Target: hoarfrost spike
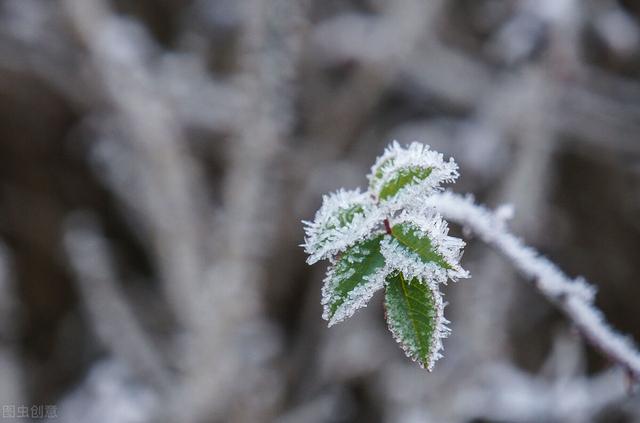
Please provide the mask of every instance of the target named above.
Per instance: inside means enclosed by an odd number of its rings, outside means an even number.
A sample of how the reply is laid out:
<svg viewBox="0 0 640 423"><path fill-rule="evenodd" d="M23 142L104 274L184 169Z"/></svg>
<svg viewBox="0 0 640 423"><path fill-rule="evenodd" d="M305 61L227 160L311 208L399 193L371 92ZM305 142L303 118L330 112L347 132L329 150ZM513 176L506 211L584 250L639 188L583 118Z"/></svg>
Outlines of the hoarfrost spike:
<svg viewBox="0 0 640 423"><path fill-rule="evenodd" d="M385 262L379 247L384 236L380 235L371 239L360 242L346 250L327 273L322 291L322 303L324 307L323 318L329 321L329 327L351 316L359 308L364 307L375 292L383 287L386 274Z"/></svg>
<svg viewBox="0 0 640 423"><path fill-rule="evenodd" d="M368 176L371 193L378 199L383 207L391 212L404 208L411 207L415 200L440 190L443 183L454 182L458 176L457 165L452 159L446 162L441 154L431 150L426 146L420 143L414 142L403 149L395 140L377 160Z"/></svg>
<svg viewBox="0 0 640 423"><path fill-rule="evenodd" d="M322 259L331 258L370 235L377 225L378 227L382 219L380 211L373 203L369 195L358 190L351 191L341 190L323 197L323 204L316 214L315 219L311 222L304 221L305 229L305 242L303 246L308 256L307 263L312 264Z"/></svg>

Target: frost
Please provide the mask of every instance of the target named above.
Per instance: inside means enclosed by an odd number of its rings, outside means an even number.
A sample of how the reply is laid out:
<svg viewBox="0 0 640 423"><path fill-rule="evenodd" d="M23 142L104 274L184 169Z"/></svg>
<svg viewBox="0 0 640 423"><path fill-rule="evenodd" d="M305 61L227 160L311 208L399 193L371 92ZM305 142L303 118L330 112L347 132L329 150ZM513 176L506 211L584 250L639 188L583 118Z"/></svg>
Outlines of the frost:
<svg viewBox="0 0 640 423"><path fill-rule="evenodd" d="M442 155L421 144L415 142L404 148L394 141L372 167L369 177L370 187L367 192L341 190L323 197L323 203L312 222L305 222L305 250L309 255L307 261L310 265L321 259L329 259L332 263L324 280L322 291L323 316L331 326L353 315L356 310L366 305L375 292L385 287L387 295L389 327L407 355L429 369L441 355L442 344L441 339L449 333L443 314L443 299L437 285L448 280L468 277L468 273L461 268L459 262L464 242L448 235L448 226L431 208L419 209L422 199L440 190L442 182L454 182L458 175L457 166L452 160L445 162ZM402 278L403 290L397 285L389 292L389 275ZM382 226L392 220L394 225L386 235Z"/></svg>
<svg viewBox="0 0 640 423"><path fill-rule="evenodd" d="M415 199L427 196L441 189L441 184L455 181L459 175L457 165L452 159L445 161L442 154L429 149L429 146L414 142L404 148L395 140L376 161L368 177L371 191L376 197L380 197L381 189L399 176L401 172L412 170L430 170L428 176L419 178L415 175L412 182L403 186L393 195L381 202L382 206L391 212L407 207L411 207Z"/></svg>
<svg viewBox="0 0 640 423"><path fill-rule="evenodd" d="M464 197L450 193L443 193L423 200L423 206L429 208L435 208L447 218L469 228L483 240L506 256L523 275L533 281L540 292L557 305L576 325L585 338L599 350L605 353L609 359L622 365L634 375L640 375L640 355L635 345L608 325L600 312L593 303L596 291L582 276L572 279L568 277L553 263L533 249L524 245L522 241L507 231L505 222L485 207L474 204L472 196Z"/></svg>
<svg viewBox="0 0 640 423"><path fill-rule="evenodd" d="M328 284L333 283L332 279L334 276L330 271L325 279L326 290L324 287L322 294L322 303L325 307L322 318L329 321L328 326L330 327L352 316L356 310L366 306L368 302L376 292L383 288L387 274L387 267L382 267L381 269L372 274L363 277L365 283L360 285L351 291L349 293L342 305L338 307L333 316L330 316L329 310L326 306L334 301L335 290L330 288Z"/></svg>
<svg viewBox="0 0 640 423"><path fill-rule="evenodd" d="M358 309L364 306L377 290L383 287L387 272L384 259L380 251L380 242L384 236L374 236L347 249L341 256L335 264L331 266L324 281L322 292L323 318L329 321L329 327L352 315Z"/></svg>
<svg viewBox="0 0 640 423"><path fill-rule="evenodd" d="M474 204L472 196L463 197L447 192L422 200L422 208L435 209L449 219L470 227L487 243L494 245L505 253L524 275L535 280L541 289L554 296L570 295L579 297L585 301L592 302L595 296L596 290L581 277L570 279L565 276L557 266L542 256L532 248L524 245L521 240L506 231L506 223L500 216L485 208Z"/></svg>
<svg viewBox="0 0 640 423"><path fill-rule="evenodd" d="M496 218L505 224L514 217L515 210L512 204L503 204L496 209L494 213Z"/></svg>
<svg viewBox="0 0 640 423"><path fill-rule="evenodd" d="M451 331L447 326L449 322L444 316L444 303L437 283L433 281L422 281L407 278L406 275L398 274L402 278L409 279L409 288L415 288L425 296L426 304L431 306L429 315L431 319L429 323L434 327L429 335L428 353L425 358L421 353L418 338L408 333L419 330L414 325L404 319L397 318L404 312L398 304L390 300L389 287L387 291L387 298L385 302L388 326L393 337L403 350L407 356L431 372L436 361L442 357L443 344L442 340L448 336ZM418 313L424 315L423 311Z"/></svg>
<svg viewBox="0 0 640 423"><path fill-rule="evenodd" d="M308 256L307 263L312 264L322 259L333 258L335 255L368 236L376 227L380 225L383 218L380 210L375 206L368 193L361 193L359 189L351 191L341 189L333 194L323 196L323 204L316 214L314 221L310 222L305 221L305 242L303 246Z"/></svg>
<svg viewBox="0 0 640 423"><path fill-rule="evenodd" d="M403 246L394 238L385 238L381 243L381 251L389 268L397 270L404 274L407 279L411 280L415 278L425 282L432 281L439 283L444 283L447 279L447 270L434 262L425 262L415 253L408 250Z"/></svg>
<svg viewBox="0 0 640 423"><path fill-rule="evenodd" d="M442 339L449 333L443 313L444 303L439 288L440 283L470 276L459 264L465 243L460 239L448 235L448 224L442 217L463 225L509 258L520 272L533 281L536 287L570 317L587 339L612 360L618 362L640 379L640 355L632 344L608 326L594 304L595 288L580 277L571 279L564 275L557 266L507 231L508 220L513 216L513 207L506 205L494 212L474 204L472 199L441 192L443 183L455 181L458 176L457 166L453 160L445 161L442 155L415 141L403 149L395 140L377 160L368 176L370 189L366 192L341 190L323 198L323 203L313 222L305 222L305 249L310 264L324 258L331 260L322 291L323 316L331 326L353 315L356 310L365 306L376 291L385 288L386 317L392 334L410 358L430 370L441 355Z"/></svg>
<svg viewBox="0 0 640 423"><path fill-rule="evenodd" d="M413 230L415 235L422 238L427 238L435 250L444 260L448 266L444 270L446 274L444 281L448 278L457 281L457 279L470 277L469 273L460 266L460 261L463 249L466 244L462 239L448 235L448 224L439 214L428 211L419 212L415 210L404 210L398 218L394 219L394 226L405 224L410 226Z"/></svg>

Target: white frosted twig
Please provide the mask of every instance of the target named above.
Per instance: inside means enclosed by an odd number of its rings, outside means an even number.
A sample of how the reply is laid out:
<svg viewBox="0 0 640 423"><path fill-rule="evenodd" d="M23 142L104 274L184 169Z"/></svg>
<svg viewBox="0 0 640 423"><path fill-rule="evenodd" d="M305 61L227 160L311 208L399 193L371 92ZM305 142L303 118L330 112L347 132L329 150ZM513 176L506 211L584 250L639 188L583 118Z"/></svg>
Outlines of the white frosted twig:
<svg viewBox="0 0 640 423"><path fill-rule="evenodd" d="M64 235L64 246L72 269L75 274L78 288L85 310L98 337L115 357L135 369L142 378L147 380L161 390L169 386L170 377L166 369L164 360L152 341L142 328L127 302L124 293L119 290L114 269L114 261L106 241L102 236L96 222L89 216L78 215L69 220Z"/></svg>
<svg viewBox="0 0 640 423"><path fill-rule="evenodd" d="M200 216L206 216L210 209L199 198L206 198L204 184L198 175L196 162L185 147L185 140L181 125L152 72L145 63L148 40L132 23L119 17L111 10L109 2L102 0L63 0L62 5L72 27L86 46L96 83L111 106L129 142L136 165L132 171L135 181L142 186L136 204L142 212L150 231L148 236L166 295L173 312L184 327L192 327L204 311L193 306L199 302L199 289L208 259L205 236L208 229Z"/></svg>
<svg viewBox="0 0 640 423"><path fill-rule="evenodd" d="M524 276L532 280L541 293L554 303L578 328L586 340L605 355L612 361L624 367L635 379L640 378L640 355L633 343L610 327L593 303L596 290L581 277L572 279L565 275L557 266L528 246L507 230L504 221L500 219L490 210L474 203L472 197L465 197L447 192L429 197L424 202L425 208L434 208L447 219L462 225L477 235L485 242L507 257Z"/></svg>

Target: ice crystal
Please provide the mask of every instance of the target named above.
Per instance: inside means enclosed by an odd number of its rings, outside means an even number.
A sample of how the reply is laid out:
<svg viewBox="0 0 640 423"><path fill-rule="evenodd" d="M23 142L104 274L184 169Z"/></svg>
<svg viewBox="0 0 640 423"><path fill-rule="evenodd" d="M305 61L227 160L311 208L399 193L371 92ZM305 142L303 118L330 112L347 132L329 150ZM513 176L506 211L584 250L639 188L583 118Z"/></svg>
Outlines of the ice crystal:
<svg viewBox="0 0 640 423"><path fill-rule="evenodd" d="M448 278L456 281L457 279L469 277L469 273L460 266L460 261L463 249L466 244L462 239L448 235L448 224L439 214L431 212L419 212L415 210L404 210L398 218L394 219L394 227L404 225L406 225L412 229L415 235L428 241L435 251L444 261L447 265L440 268L446 271L444 282Z"/></svg>
<svg viewBox="0 0 640 423"><path fill-rule="evenodd" d="M635 377L640 378L640 353L632 342L609 326L600 311L594 306L595 287L581 277L569 278L553 263L533 249L525 245L519 238L508 232L505 220L502 216L484 207L475 204L472 196L465 197L451 193L441 193L422 200L423 206L427 208L435 208L447 218L470 229L481 239L503 254L524 276L533 281L538 290L553 302L571 319L585 339L606 355L608 359L621 365Z"/></svg>
<svg viewBox="0 0 640 423"><path fill-rule="evenodd" d="M358 309L366 306L368 302L376 292L383 288L388 269L383 267L373 273L363 277L363 283L358 286L348 293L347 297L341 305L330 318L326 307L323 313L323 318L329 321L328 326L330 327L352 316ZM323 290L323 305L326 305L330 298L330 290ZM327 280L332 279L328 274Z"/></svg>
<svg viewBox="0 0 640 423"><path fill-rule="evenodd" d="M329 321L329 327L351 316L358 309L364 306L377 290L383 287L387 271L383 257L380 251L380 242L384 236L376 236L370 239L361 242L347 249L337 261L328 271L324 281L322 292L323 318Z"/></svg>
<svg viewBox="0 0 640 423"><path fill-rule="evenodd" d="M525 276L536 279L541 289L555 296L567 295L579 297L588 302L592 302L595 296L596 290L581 277L567 279L557 266L543 257L532 248L525 246L520 239L510 234L506 235L506 222L498 215L484 207L476 206L472 196L463 197L446 192L421 200L422 207L430 209L436 209L448 218L467 225L472 221L474 232L481 236L487 243L495 245L503 251Z"/></svg>
<svg viewBox="0 0 640 423"><path fill-rule="evenodd" d="M388 327L394 338L401 347L407 356L424 368L431 371L436 361L442 357L443 339L449 335L450 329L446 326L449 322L444 316L444 303L437 283L430 281L408 280L402 272L398 272L389 278L385 303ZM409 295L402 295L402 291L411 291ZM401 284L400 290L391 284Z"/></svg>
<svg viewBox="0 0 640 423"><path fill-rule="evenodd" d="M440 283L445 282L447 277L446 270L434 262L425 262L415 253L408 250L399 243L396 239L388 238L381 243L381 251L386 263L389 268L398 270L404 274L406 278L411 280L415 278L422 281L434 281Z"/></svg>
<svg viewBox="0 0 640 423"><path fill-rule="evenodd" d="M392 212L406 207L410 207L415 200L431 194L436 191L440 190L443 183L454 182L459 175L457 170L459 166L451 159L445 162L443 155L418 142L414 142L404 148L394 141L376 161L368 177L371 192L378 199L383 207Z"/></svg>
<svg viewBox="0 0 640 423"><path fill-rule="evenodd" d="M374 205L368 193L361 193L359 189L351 191L341 189L334 193L323 196L323 204L316 214L314 221L310 222L305 221L305 242L303 246L308 256L307 263L312 264L322 259L331 258L348 247L365 238L382 222L382 216L380 210Z"/></svg>

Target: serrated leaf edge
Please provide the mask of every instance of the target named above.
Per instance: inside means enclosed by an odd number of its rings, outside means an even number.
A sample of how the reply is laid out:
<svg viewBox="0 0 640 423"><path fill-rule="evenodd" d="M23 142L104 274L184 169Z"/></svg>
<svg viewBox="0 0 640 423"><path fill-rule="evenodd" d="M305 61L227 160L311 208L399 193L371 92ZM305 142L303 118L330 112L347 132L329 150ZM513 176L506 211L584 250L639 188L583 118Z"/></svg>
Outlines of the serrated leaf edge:
<svg viewBox="0 0 640 423"><path fill-rule="evenodd" d="M369 194L358 189L354 190L346 190L342 189L328 195L323 195L323 204L317 212L313 221L303 221L305 236L302 246L308 255L307 263L312 264L323 259L330 259L347 248L370 236L381 223L383 219L383 211L373 203ZM351 222L343 226L339 226L337 214L338 210L349 207L355 204L361 204L364 212L355 214Z"/></svg>
<svg viewBox="0 0 640 423"><path fill-rule="evenodd" d="M403 148L395 139L377 159L371 169L371 173L367 175L369 182L370 190L374 196L378 197L380 189L393 178L403 169L419 167L433 169L428 177L414 184L403 187L393 196L381 202L387 210L393 211L401 208L417 196L427 195L439 190L442 183L453 182L459 177L458 167L454 160L445 161L442 154L432 150L428 146L415 141ZM384 175L380 178L375 175L380 172Z"/></svg>
<svg viewBox="0 0 640 423"><path fill-rule="evenodd" d="M460 262L462 256L463 250L466 244L462 239L448 235L449 231L448 223L438 213L413 210L404 210L393 222L393 226L403 224L410 224L429 239L436 252L443 257L446 262L451 268L445 269L446 275L444 282L448 279L455 281L470 277L470 273L461 267Z"/></svg>
<svg viewBox="0 0 640 423"><path fill-rule="evenodd" d="M341 304L332 315L331 310L331 305L335 297L335 291L340 282L347 278L350 278L355 272L354 268L351 269L352 273L347 275L341 275L340 280L336 274L338 261L335 262L331 264L323 281L321 303L323 306L323 319L327 320L329 327L340 322L353 315L357 309L364 307L374 294L379 290L383 288L388 269L385 261L377 270L370 274L364 276L366 283L355 288L348 293L349 299ZM363 243L371 241L380 236L380 234L374 234L361 242ZM385 234L379 242L390 236ZM362 260L366 260L363 256Z"/></svg>
<svg viewBox="0 0 640 423"><path fill-rule="evenodd" d="M423 283L430 289L433 295L436 314L436 318L434 334L430 342L430 353L426 363L423 363L420 357L416 357L410 348L392 328L386 315L385 319L387 323L387 327L395 341L399 344L406 356L416 363L422 368L431 372L436 362L443 357L441 352L444 349L442 340L450 335L451 331L447 324L450 323L444 316L444 312L445 304L437 282L433 282L428 280L421 280L417 283ZM406 283L415 283L410 279Z"/></svg>
<svg viewBox="0 0 640 423"><path fill-rule="evenodd" d="M323 303L323 319L328 320L328 328L350 317L359 309L367 306L368 303L375 293L383 288L388 271L387 267L384 266L372 274L365 277L369 281L365 284L357 287L349 293L349 299L339 306L330 318L330 303Z"/></svg>

